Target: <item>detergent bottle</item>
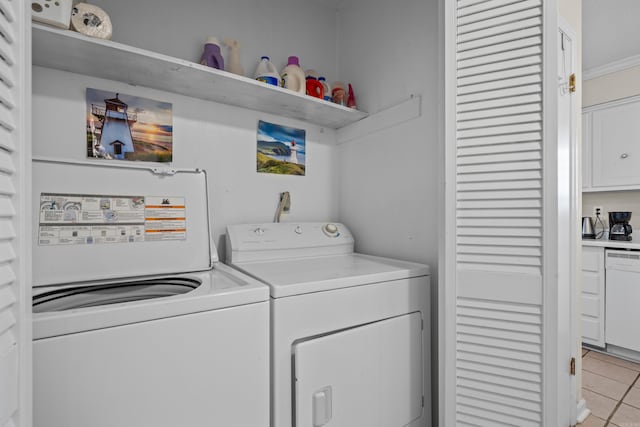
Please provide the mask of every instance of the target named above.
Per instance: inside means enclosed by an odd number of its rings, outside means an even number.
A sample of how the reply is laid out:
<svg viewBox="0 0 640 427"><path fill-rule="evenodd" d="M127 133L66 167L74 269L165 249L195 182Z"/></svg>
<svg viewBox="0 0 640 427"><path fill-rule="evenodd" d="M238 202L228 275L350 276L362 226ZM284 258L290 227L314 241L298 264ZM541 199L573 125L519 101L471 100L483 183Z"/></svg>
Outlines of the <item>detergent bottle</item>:
<svg viewBox="0 0 640 427"><path fill-rule="evenodd" d="M226 67L226 71L239 75L244 76L244 70L241 64L240 59L239 48L240 50L240 44L238 40L229 38L225 38L223 41L224 45L227 46L229 54L227 63Z"/></svg>
<svg viewBox="0 0 640 427"><path fill-rule="evenodd" d="M326 81L325 77L319 76L318 81L322 84L323 88L323 99L326 101L331 101L331 89L329 85Z"/></svg>
<svg viewBox="0 0 640 427"><path fill-rule="evenodd" d="M314 70L306 70L305 75L306 73L306 93L307 95L321 99L323 99L324 95L324 88L322 84L318 79L318 73Z"/></svg>
<svg viewBox="0 0 640 427"><path fill-rule="evenodd" d="M280 80L280 76L277 71L274 65L270 62L270 58L267 56L262 56L260 62L257 67L255 74L255 79L274 86L279 86Z"/></svg>
<svg viewBox="0 0 640 427"><path fill-rule="evenodd" d="M281 71L282 87L283 87L299 93L306 94L306 80L304 72L299 65L299 60L297 56L289 56L287 66Z"/></svg>
<svg viewBox="0 0 640 427"><path fill-rule="evenodd" d="M219 40L215 37L209 37L205 44L204 50L202 54L200 63L207 66L218 69L224 70L224 61L220 49Z"/></svg>

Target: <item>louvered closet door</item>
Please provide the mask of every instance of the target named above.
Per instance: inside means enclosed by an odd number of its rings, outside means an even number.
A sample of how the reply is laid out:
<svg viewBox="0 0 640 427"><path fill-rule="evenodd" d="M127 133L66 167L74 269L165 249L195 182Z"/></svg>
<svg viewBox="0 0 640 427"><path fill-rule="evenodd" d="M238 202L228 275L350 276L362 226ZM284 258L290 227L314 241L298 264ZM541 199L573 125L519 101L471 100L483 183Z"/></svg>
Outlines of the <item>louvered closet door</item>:
<svg viewBox="0 0 640 427"><path fill-rule="evenodd" d="M29 239L26 227L25 204L28 199L26 186L30 161L29 136L29 78L30 56L27 6L31 3L20 0L0 0L0 427L27 426L30 422L28 390L30 386L30 337L28 317L30 302L28 298L28 258L25 254Z"/></svg>
<svg viewBox="0 0 640 427"><path fill-rule="evenodd" d="M543 17L541 0L458 0L457 5L456 78L456 241L455 245L456 265L456 362L455 416L457 426L539 426L543 424L542 267L543 170L542 157L542 56Z"/></svg>

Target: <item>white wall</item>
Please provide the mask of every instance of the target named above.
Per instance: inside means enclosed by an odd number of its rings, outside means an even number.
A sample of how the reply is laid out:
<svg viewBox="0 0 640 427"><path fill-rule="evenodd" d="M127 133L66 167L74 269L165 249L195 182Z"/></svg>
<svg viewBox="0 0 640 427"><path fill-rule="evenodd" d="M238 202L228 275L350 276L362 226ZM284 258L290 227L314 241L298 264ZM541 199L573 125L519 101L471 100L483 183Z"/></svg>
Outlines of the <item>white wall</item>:
<svg viewBox="0 0 640 427"><path fill-rule="evenodd" d="M583 107L587 107L628 97L640 95L640 66L636 66L630 68L608 74L588 80L584 81Z"/></svg>
<svg viewBox="0 0 640 427"><path fill-rule="evenodd" d="M601 218L608 228L608 212L617 211L632 211L632 217L630 223L634 231L633 236L634 241L640 239L640 191L610 191L606 192L593 192L583 193L582 215L594 217L593 212L595 206L602 207L602 213Z"/></svg>
<svg viewBox="0 0 640 427"><path fill-rule="evenodd" d="M110 15L114 30L112 40L191 61L199 62L205 40L210 36L216 36L221 41L226 37L237 38L241 44L241 60L246 75L253 76L261 55L268 55L279 70L285 67L288 55L300 56L301 66L305 69L313 68L325 75L329 82L336 77L336 13L334 8L317 1L281 0L134 0L94 0L90 2L102 8ZM227 49L222 47L223 56L227 59Z"/></svg>
<svg viewBox="0 0 640 427"><path fill-rule="evenodd" d="M409 99L411 94L421 94L422 101L420 117L339 145L338 149L340 166L339 217L354 233L358 251L420 262L430 265L432 273L431 299L432 413L435 426L438 418L437 258L440 200L442 142L438 134L443 105L439 105L440 67L439 4L438 0L351 0L342 4L339 13L339 36L338 63L341 80L353 83L359 108L372 113L375 122L375 113Z"/></svg>
<svg viewBox="0 0 640 427"><path fill-rule="evenodd" d="M438 205L437 192L439 167L438 156L438 116L440 107L438 103L438 2L418 0L354 0L344 3L339 12L340 43L338 60L341 78L346 82L353 82L359 108L372 114L406 100L413 94L423 95L421 117L339 145L340 177L340 219L347 223L355 234L358 250L379 255L390 256L427 263L434 269L437 262Z"/></svg>
<svg viewBox="0 0 640 427"><path fill-rule="evenodd" d="M208 171L211 210L214 239L219 248L220 256L224 256L221 236L227 224L272 221L280 192L290 190L292 199L291 213L285 219L295 221L337 219L338 211L335 195L337 189L335 153L335 132L302 122L200 100L165 92L34 66L33 84L33 155L80 160L86 160L85 109L85 88L90 87L171 102L173 106L174 156L173 167L202 168ZM303 177L256 173L256 127L259 119L306 129L307 147L307 174Z"/></svg>
<svg viewBox="0 0 640 427"><path fill-rule="evenodd" d="M292 198L291 213L282 220L338 220L337 169L335 158L335 131L293 120L200 100L165 92L36 67L34 71L33 86L34 155L84 160L85 133L84 124L85 88L90 87L146 97L173 103L174 137L174 167L201 167L208 171L214 238L222 258L224 254L222 235L227 224L272 221L280 192L290 190ZM96 0L91 2L103 8L110 16L114 28L113 41L197 62L207 36L238 38L241 43L241 59L247 75L252 76L261 55L270 55L277 68L285 66L288 55L299 55L303 68L314 68L324 73L330 81L336 74L337 19L335 5L321 1L275 0L185 0ZM256 174L256 126L259 119L306 129L307 151L306 177ZM228 50L222 48L225 59Z"/></svg>

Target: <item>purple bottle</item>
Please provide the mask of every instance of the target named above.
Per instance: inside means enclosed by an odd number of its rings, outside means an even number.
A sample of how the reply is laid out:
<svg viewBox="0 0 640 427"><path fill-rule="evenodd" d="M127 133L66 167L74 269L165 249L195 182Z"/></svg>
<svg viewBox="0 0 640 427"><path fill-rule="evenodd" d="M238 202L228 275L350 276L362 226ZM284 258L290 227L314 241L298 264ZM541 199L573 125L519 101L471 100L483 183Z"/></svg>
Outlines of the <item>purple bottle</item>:
<svg viewBox="0 0 640 427"><path fill-rule="evenodd" d="M218 69L224 70L224 60L221 54L221 52L218 39L214 37L209 37L206 42L200 63L207 66Z"/></svg>

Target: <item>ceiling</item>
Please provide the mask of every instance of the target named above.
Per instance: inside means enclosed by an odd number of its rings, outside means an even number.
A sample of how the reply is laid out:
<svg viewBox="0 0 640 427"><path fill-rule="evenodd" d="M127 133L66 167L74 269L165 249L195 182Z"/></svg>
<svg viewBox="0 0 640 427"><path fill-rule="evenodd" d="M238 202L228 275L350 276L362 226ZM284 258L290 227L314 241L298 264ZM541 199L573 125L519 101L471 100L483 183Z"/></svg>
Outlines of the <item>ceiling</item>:
<svg viewBox="0 0 640 427"><path fill-rule="evenodd" d="M583 70L589 70L606 64L633 56L640 55L640 0L582 0L583 28Z"/></svg>

